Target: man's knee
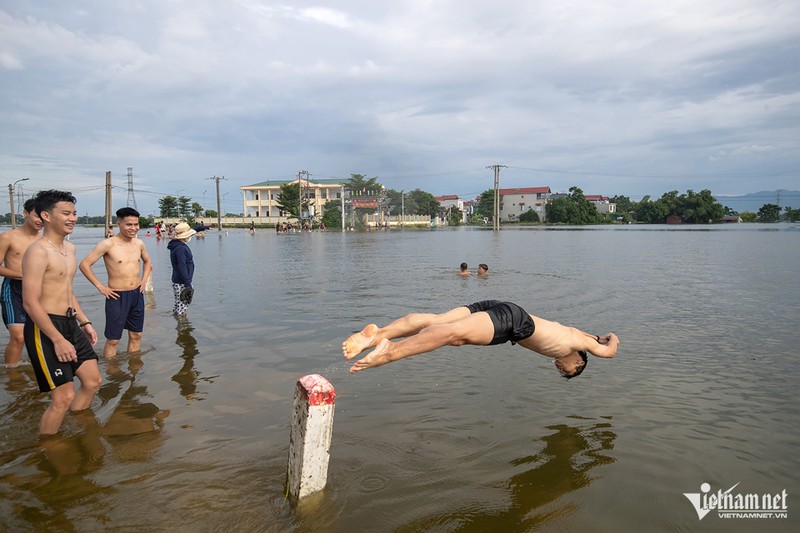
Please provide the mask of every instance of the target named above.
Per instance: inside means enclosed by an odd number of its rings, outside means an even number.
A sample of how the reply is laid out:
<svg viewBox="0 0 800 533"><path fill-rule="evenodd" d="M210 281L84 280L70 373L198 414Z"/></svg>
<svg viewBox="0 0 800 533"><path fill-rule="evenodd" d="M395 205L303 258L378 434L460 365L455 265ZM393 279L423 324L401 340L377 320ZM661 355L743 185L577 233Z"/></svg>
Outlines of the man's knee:
<svg viewBox="0 0 800 533"><path fill-rule="evenodd" d="M69 382L56 387L51 393L51 408L59 412L66 412L75 397L75 392L73 382Z"/></svg>
<svg viewBox="0 0 800 533"><path fill-rule="evenodd" d="M89 392L97 392L102 384L102 377L98 371L92 371L83 373L79 377L81 384L81 388Z"/></svg>
<svg viewBox="0 0 800 533"><path fill-rule="evenodd" d="M140 341L142 337L142 332L137 332L129 331L129 340L132 341Z"/></svg>
<svg viewBox="0 0 800 533"><path fill-rule="evenodd" d="M13 326L8 328L10 337L10 342L16 345L24 345L24 328L17 326Z"/></svg>

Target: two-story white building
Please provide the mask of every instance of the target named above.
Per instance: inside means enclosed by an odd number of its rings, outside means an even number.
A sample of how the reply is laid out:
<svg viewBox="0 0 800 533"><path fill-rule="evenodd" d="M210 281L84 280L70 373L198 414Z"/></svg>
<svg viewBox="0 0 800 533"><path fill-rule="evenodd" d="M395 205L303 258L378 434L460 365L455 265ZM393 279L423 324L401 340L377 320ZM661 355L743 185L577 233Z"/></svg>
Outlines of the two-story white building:
<svg viewBox="0 0 800 533"><path fill-rule="evenodd" d="M299 178L292 180L272 180L239 187L243 194L243 209L244 217L267 218L264 222L269 223L285 220L287 214L280 209L278 202L281 191L281 185L288 184L302 188L303 197L308 200L308 217L319 217L323 215L325 203L331 200L341 201L347 180L329 179L302 179L302 185Z"/></svg>
<svg viewBox="0 0 800 533"><path fill-rule="evenodd" d="M519 220L519 216L529 210L536 212L542 222L545 220L546 210L546 205L551 193L550 187L529 187L527 188L516 188L500 189L500 221L515 221Z"/></svg>

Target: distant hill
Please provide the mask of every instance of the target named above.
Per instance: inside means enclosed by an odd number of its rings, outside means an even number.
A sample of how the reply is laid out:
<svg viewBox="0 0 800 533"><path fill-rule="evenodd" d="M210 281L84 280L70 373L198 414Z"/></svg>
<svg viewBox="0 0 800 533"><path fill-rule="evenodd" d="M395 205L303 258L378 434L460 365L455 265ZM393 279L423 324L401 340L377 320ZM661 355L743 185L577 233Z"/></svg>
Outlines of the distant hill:
<svg viewBox="0 0 800 533"><path fill-rule="evenodd" d="M800 209L800 191L794 190L782 190L764 191L736 196L728 196L714 195L717 201L724 206L727 206L738 213L747 212L757 213L764 204L779 204L781 208L790 207L796 209Z"/></svg>

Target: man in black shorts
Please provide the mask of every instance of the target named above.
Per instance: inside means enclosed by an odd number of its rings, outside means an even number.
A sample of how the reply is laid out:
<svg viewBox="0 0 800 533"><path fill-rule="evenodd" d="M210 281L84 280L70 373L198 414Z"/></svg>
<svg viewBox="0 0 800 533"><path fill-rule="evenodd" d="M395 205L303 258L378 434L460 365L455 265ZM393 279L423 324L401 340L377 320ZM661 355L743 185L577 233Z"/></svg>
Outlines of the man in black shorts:
<svg viewBox="0 0 800 533"><path fill-rule="evenodd" d="M613 333L600 336L588 333L531 315L515 303L489 300L455 308L441 314L411 313L383 327L372 324L367 325L363 330L350 336L342 345L343 355L348 361L370 347L376 349L354 363L349 372L354 373L411 356L432 351L443 346L480 345L502 344L509 341L547 357L553 358L558 372L567 379L578 376L583 370L587 362L587 353L603 358L614 358L619 345L619 338ZM389 339L406 337L395 343Z"/></svg>
<svg viewBox="0 0 800 533"><path fill-rule="evenodd" d="M25 344L41 391L50 393L51 401L40 422L40 435L57 434L67 412L83 410L89 407L102 382L93 346L97 341L97 335L91 322L82 310L74 293L73 282L77 267L75 246L64 238L72 232L77 221L74 197L69 192L50 190L39 192L34 198L35 208L44 225L43 237L30 245L22 259L23 304L28 317L24 330ZM80 387L76 389L73 384L74 376L80 380Z"/></svg>

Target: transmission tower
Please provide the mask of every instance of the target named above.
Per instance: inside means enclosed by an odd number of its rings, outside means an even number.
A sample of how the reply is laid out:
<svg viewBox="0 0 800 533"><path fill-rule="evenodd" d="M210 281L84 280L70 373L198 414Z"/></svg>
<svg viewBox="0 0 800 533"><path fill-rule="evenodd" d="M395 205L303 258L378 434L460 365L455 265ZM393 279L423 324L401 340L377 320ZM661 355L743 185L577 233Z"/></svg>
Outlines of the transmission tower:
<svg viewBox="0 0 800 533"><path fill-rule="evenodd" d="M133 170L132 166L127 168L128 174L127 173L128 181L128 187L127 202L127 206L137 209L136 203L134 195L133 180Z"/></svg>

